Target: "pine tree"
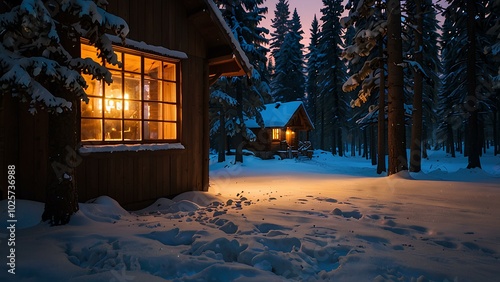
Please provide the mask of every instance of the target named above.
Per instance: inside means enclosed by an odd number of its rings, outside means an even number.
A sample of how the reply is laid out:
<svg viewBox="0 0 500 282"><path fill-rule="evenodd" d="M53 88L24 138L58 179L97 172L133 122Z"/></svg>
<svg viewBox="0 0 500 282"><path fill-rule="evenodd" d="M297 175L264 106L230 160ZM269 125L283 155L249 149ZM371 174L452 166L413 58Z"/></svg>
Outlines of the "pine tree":
<svg viewBox="0 0 500 282"><path fill-rule="evenodd" d="M385 128L386 124L385 119L386 78L385 61L385 41L384 37L386 33L387 20L384 12L386 4L381 1L372 1L368 2L350 1L346 7L350 10L349 15L341 20L342 24L349 29L354 29L355 35L346 42L353 45L346 47L342 54L343 57L349 60L349 79L343 84L343 91L349 92L359 89L357 99L351 101L351 105L354 109L354 119L359 119L359 115L366 115L367 110L369 115L378 115L377 126L377 150L378 158L376 161L374 152L375 138L374 134L371 134L371 142L372 146L371 155L373 164L377 163L377 173L381 173L386 170L385 163ZM373 131L373 125L362 125L366 129ZM377 102L374 101L378 100L378 106L371 106ZM379 89L377 98L376 88Z"/></svg>
<svg viewBox="0 0 500 282"><path fill-rule="evenodd" d="M323 0L324 8L321 9L322 17L322 28L319 43L318 60L321 62L318 80L321 109L321 125L324 130L321 131L320 146L325 149L325 141L329 137L332 153L343 156L343 137L342 128L344 127L349 111L349 103L346 96L342 92L342 85L346 77L346 69L345 64L340 58L343 46L343 42L341 38L342 30L339 20L343 11L343 7L339 1L329 0ZM327 131L330 136L326 136Z"/></svg>
<svg viewBox="0 0 500 282"><path fill-rule="evenodd" d="M301 100L304 98L305 77L304 72L304 63L303 46L301 42L303 33L299 15L295 8L290 25L290 31L286 34L284 43L277 54L274 78L271 85L273 96L275 101L285 102Z"/></svg>
<svg viewBox="0 0 500 282"><path fill-rule="evenodd" d="M492 37L486 33L491 25L487 15L491 15L491 2L486 0L480 1L462 1L454 0L450 2L445 14L449 20L446 32L450 32L456 34L450 41L457 51L454 56L447 56L443 58L456 62L449 69L445 60L445 66L447 72L448 87L452 84L457 85L446 99L453 99L458 100L459 119L454 119L455 124L462 121L466 121L466 153L468 157L468 163L467 168L481 168L480 158L482 145L481 137L485 122L485 115L478 112L490 112L491 97L494 93L492 87L492 78L494 70L488 59L485 49L492 45Z"/></svg>
<svg viewBox="0 0 500 282"><path fill-rule="evenodd" d="M271 33L270 46L271 52L271 56L276 59L279 51L285 40L285 35L289 32L290 28L289 23L290 17L289 4L287 0L278 0L274 13L274 18L270 20L272 21L271 27L275 30Z"/></svg>
<svg viewBox="0 0 500 282"><path fill-rule="evenodd" d="M493 131L494 153L495 157L500 153L499 128L500 96L500 0L495 0L490 3L490 10L491 12L488 17L489 28L487 33L491 38L491 48L490 61L495 63L494 64L493 72L492 86L494 93L491 97L493 107L492 108L493 112L492 115Z"/></svg>
<svg viewBox="0 0 500 282"><path fill-rule="evenodd" d="M447 148L447 152L453 157L455 157L454 132L460 128L462 124L462 119L466 119L462 116L461 101L461 95L464 91L465 71L463 67L465 64L464 52L465 44L464 35L461 30L454 25L454 20L448 11L445 15L441 40L442 51L443 81L438 101L439 106L436 114L439 116L441 121L437 128L437 132L438 141L444 142Z"/></svg>
<svg viewBox="0 0 500 282"><path fill-rule="evenodd" d="M106 12L103 1L77 0L65 1L63 5L53 0L49 6L38 0L27 0L23 1L7 0L0 4L0 85L2 95L11 95L29 104L31 113L47 109L52 114L49 119L49 180L47 186L47 198L42 219L56 225L68 223L72 214L78 210L78 200L74 172L71 165L66 162L67 151L75 152L77 140L76 131L77 116L76 109L80 100L89 102L85 92L87 85L81 74L89 74L95 79L111 83L111 74L102 64L91 59L80 58L79 45L81 38L87 38L99 51L99 59L115 65L119 63L106 32L112 32L124 39L128 31L128 26L123 20Z"/></svg>
<svg viewBox="0 0 500 282"><path fill-rule="evenodd" d="M441 80L442 68L440 54L441 51L439 43L440 33L441 29L437 17L437 12L438 6L434 4L432 0L424 0L423 27L423 63L422 67L425 69L426 75L423 82L423 107L422 158L427 158L427 151L429 136L432 136L433 125L437 124L437 117L436 113L437 107L437 101L441 85Z"/></svg>
<svg viewBox="0 0 500 282"><path fill-rule="evenodd" d="M319 34L320 32L319 23L315 14L313 20L311 24L310 35L310 42L308 48L308 52L306 56L307 61L306 66L307 71L306 84L306 94L307 92L306 106L307 110L313 124L315 125L316 129L312 132L312 136L310 137L314 144L318 144L318 135L317 133L319 129L318 126L318 110L320 106L318 102L318 95L319 91L317 83L318 83L318 77L320 69L319 65L318 56Z"/></svg>
<svg viewBox="0 0 500 282"><path fill-rule="evenodd" d="M434 102L437 97L437 93L439 85L439 75L441 71L439 59L439 47L437 43L438 33L438 22L436 18L436 9L431 0L419 0L411 2L406 2L406 8L409 15L408 28L406 33L410 46L407 57L411 77L409 85L413 84L413 93L412 130L412 134L410 148L410 171L418 173L421 169L421 161L423 155L425 158L426 131L426 126L431 123L431 120L435 120L434 113L435 111Z"/></svg>
<svg viewBox="0 0 500 282"><path fill-rule="evenodd" d="M260 113L264 105L271 100L269 84L265 77L268 77L267 68L267 55L268 49L263 46L267 41L265 36L269 31L259 25L268 9L261 6L264 0L248 0L244 1L232 0L217 0L215 2L221 10L224 18L242 47L254 68L250 84L246 77L224 78L219 79L212 87L211 91L212 111L212 118L217 118L220 122L212 122L212 126L225 126L226 134L235 138L236 148L236 162L243 162L242 149L248 140L252 140L257 137L245 126L244 117L250 118L255 117L259 124L264 125ZM225 114L224 119L218 116L221 112ZM212 128L211 133L216 132L216 128ZM236 101L236 103L228 103L228 101Z"/></svg>

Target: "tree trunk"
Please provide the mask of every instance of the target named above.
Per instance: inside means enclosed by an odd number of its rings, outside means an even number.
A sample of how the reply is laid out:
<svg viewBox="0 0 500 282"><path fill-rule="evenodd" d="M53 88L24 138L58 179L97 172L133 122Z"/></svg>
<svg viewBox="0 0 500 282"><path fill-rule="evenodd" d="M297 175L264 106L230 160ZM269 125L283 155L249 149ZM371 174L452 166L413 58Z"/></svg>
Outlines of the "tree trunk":
<svg viewBox="0 0 500 282"><path fill-rule="evenodd" d="M377 146L378 155L377 174L381 174L382 172L386 171L386 167L385 154L386 148L385 140L386 136L385 127L385 73L384 51L383 41L381 38L379 41L379 56L381 57L379 69L380 69L379 76L379 98L378 103L379 107L378 118L378 148Z"/></svg>
<svg viewBox="0 0 500 282"><path fill-rule="evenodd" d="M463 144L463 151L464 157L469 157L470 147L470 138L468 130L469 130L469 126L467 125L466 124L464 131ZM462 139L462 136L461 137Z"/></svg>
<svg viewBox="0 0 500 282"><path fill-rule="evenodd" d="M482 156L482 153L486 153L486 144L485 131L485 127L483 122L481 120L479 123L479 140L478 145L480 146L479 151L480 156Z"/></svg>
<svg viewBox="0 0 500 282"><path fill-rule="evenodd" d="M406 152L405 131L405 117L403 83L402 56L401 21L401 8L399 0L388 0L387 4L388 22L387 40L388 60L388 136L389 158L388 176L408 169Z"/></svg>
<svg viewBox="0 0 500 282"><path fill-rule="evenodd" d="M337 137L337 130L333 125L332 128L331 135L332 137L331 142L330 147L331 145L332 155L336 156L337 154L337 141L336 143Z"/></svg>
<svg viewBox="0 0 500 282"><path fill-rule="evenodd" d="M370 153L371 161L372 165L376 165L377 163L376 144L375 129L375 125L370 125Z"/></svg>
<svg viewBox="0 0 500 282"><path fill-rule="evenodd" d="M450 156L454 158L456 157L455 152L455 147L453 135L453 129L452 125L448 124L447 127L447 147L448 147L450 151L448 152L452 155Z"/></svg>
<svg viewBox="0 0 500 282"><path fill-rule="evenodd" d="M358 133L359 133L357 138L358 144L358 156L362 156L362 144L363 140L362 139L362 135L363 135L361 130L359 130Z"/></svg>
<svg viewBox="0 0 500 282"><path fill-rule="evenodd" d="M428 151L427 153L428 147L430 147L428 139L428 131L427 126L425 126L423 127L422 136L423 140L422 149L422 158L424 159L428 159Z"/></svg>
<svg viewBox="0 0 500 282"><path fill-rule="evenodd" d="M475 1L471 0L467 0L467 35L468 39L467 62L467 101L466 106L469 113L468 124L468 146L469 150L468 155L468 162L467 169L476 168L481 168L480 159L480 152L481 148L479 143L478 114L476 91L476 73L475 69L476 57L476 18L477 14Z"/></svg>
<svg viewBox="0 0 500 282"><path fill-rule="evenodd" d="M63 94L63 98L72 103L72 110L58 114L54 113L49 116L49 138L48 151L49 153L45 207L42 216L42 221L47 221L52 225L63 225L68 223L72 215L79 210L77 188L77 181L75 175L75 168L83 161L77 152L77 134L78 110L79 104L77 99L68 95L64 95L65 89L58 85L53 85L50 92ZM69 37L62 36L62 44L73 57L80 57L80 45L69 41Z"/></svg>
<svg viewBox="0 0 500 282"><path fill-rule="evenodd" d="M219 114L220 129L219 133L218 156L218 162L225 162L225 158L226 140L227 136L226 138L225 118L225 112L223 108L221 107Z"/></svg>
<svg viewBox="0 0 500 282"><path fill-rule="evenodd" d="M238 104L237 105L237 111L238 119L240 120L239 129L235 136L235 146L236 144L235 153L235 162L238 162L243 163L243 155L242 151L243 147L243 132L244 128L243 117L243 105L242 90L243 92L242 85L242 78L241 78L236 81L236 99Z"/></svg>
<svg viewBox="0 0 500 282"><path fill-rule="evenodd" d="M355 157L356 154L355 153L356 148L355 144L356 138L356 129L352 129L351 142L351 157Z"/></svg>
<svg viewBox="0 0 500 282"><path fill-rule="evenodd" d="M325 138L325 126L324 121L325 123L324 114L324 104L322 104L321 107L321 119L320 136L320 148L323 150L325 150L325 142L324 144Z"/></svg>
<svg viewBox="0 0 500 282"><path fill-rule="evenodd" d="M497 156L498 154L498 146L499 148L498 139L498 130L497 126L498 122L498 110L494 110L493 115L493 140L494 152L494 156Z"/></svg>
<svg viewBox="0 0 500 282"><path fill-rule="evenodd" d="M412 124L410 156L410 172L421 172L421 159L422 151L421 147L422 141L422 123L423 111L422 107L423 81L423 74L418 67L414 72L414 94L413 101ZM416 10L416 15L417 27L414 33L415 35L415 61L420 65L422 65L423 57L422 50L423 52L423 38L422 34L423 22L422 0L415 0Z"/></svg>
<svg viewBox="0 0 500 282"><path fill-rule="evenodd" d="M338 152L340 157L343 157L344 155L344 150L342 134L342 129L339 127L337 130L337 136Z"/></svg>
<svg viewBox="0 0 500 282"><path fill-rule="evenodd" d="M363 144L364 142L363 146L364 148L363 157L365 157L367 159L369 158L368 151L367 129L366 127L363 131Z"/></svg>

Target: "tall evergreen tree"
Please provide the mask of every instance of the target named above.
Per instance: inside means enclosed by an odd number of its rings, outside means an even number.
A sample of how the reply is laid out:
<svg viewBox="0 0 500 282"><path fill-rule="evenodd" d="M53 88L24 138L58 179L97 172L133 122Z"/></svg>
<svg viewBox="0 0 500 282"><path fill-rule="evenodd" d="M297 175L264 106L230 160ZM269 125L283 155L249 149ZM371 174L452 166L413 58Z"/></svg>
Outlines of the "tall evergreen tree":
<svg viewBox="0 0 500 282"><path fill-rule="evenodd" d="M438 27L438 22L436 18L436 8L431 0L418 0L411 2L406 2L407 13L409 14L408 21L410 28L406 30L410 43L410 47L407 56L412 78L409 84L413 83L413 92L412 131L410 149L410 171L417 172L421 170L421 160L425 152L427 130L426 126L435 120L435 101L437 97L439 86L439 75L441 71L439 56L439 47L437 41L439 35L437 31Z"/></svg>
<svg viewBox="0 0 500 282"><path fill-rule="evenodd" d="M324 150L327 145L330 145L333 154L338 154L343 157L343 135L342 128L344 127L349 111L349 103L347 98L342 91L342 85L346 77L346 68L345 64L340 58L343 47L343 42L341 38L342 30L339 20L343 11L343 7L339 1L329 0L323 0L324 8L321 9L322 17L322 28L318 47L319 51L318 60L321 62L320 67L320 71L318 79L320 103L322 107L321 112L321 125L324 130L321 131L320 144ZM330 144L326 144L328 139Z"/></svg>
<svg viewBox="0 0 500 282"><path fill-rule="evenodd" d="M352 107L359 107L359 109L354 111L354 119L359 119L359 115L366 115L367 110L369 115L378 115L377 126L377 150L378 158L375 162L375 154L373 149L371 153L372 157L372 163L377 163L377 173L381 173L386 170L385 161L385 140L386 136L385 129L386 124L385 120L386 80L385 69L385 41L384 37L386 33L387 20L384 12L386 4L382 1L361 2L357 1L350 1L346 7L350 10L349 15L341 20L342 24L350 29L354 28L355 34L351 39L347 40L348 44L353 43L344 50L342 56L349 60L349 73L350 77L343 86L343 90L347 92L359 89L358 97L350 103ZM375 103L376 93L373 91L378 87L378 105L374 107L370 106L372 102ZM372 148L374 148L375 142L374 133L371 138ZM365 130L369 129L372 130L373 125L368 125L368 129L364 124Z"/></svg>
<svg viewBox="0 0 500 282"><path fill-rule="evenodd" d="M446 77L456 86L449 95L450 98L458 100L459 112L462 118L454 121L466 121L466 153L468 157L468 163L467 168L481 168L480 157L482 145L481 137L485 122L486 115L478 113L490 111L491 98L494 93L492 89L492 77L494 73L491 63L487 61L488 57L484 50L492 45L492 37L486 33L491 25L488 17L491 13L492 1L466 1L450 0L445 15L449 20L446 32L450 32L456 34L448 43L454 45L457 51L456 56L448 56L444 58L455 61Z"/></svg>
<svg viewBox="0 0 500 282"><path fill-rule="evenodd" d="M288 0L278 0L275 9L274 14L274 18L270 20L272 21L271 27L274 29L271 33L270 46L271 52L271 56L276 59L278 53L285 40L286 35L290 29L289 23L290 17L290 13Z"/></svg>
<svg viewBox="0 0 500 282"><path fill-rule="evenodd" d="M462 126L462 121L464 118L461 105L462 103L461 93L465 91L464 87L465 75L466 73L463 68L465 60L464 54L465 42L464 35L458 27L454 25L454 21L449 12L446 12L442 32L441 42L442 50L443 81L438 100L438 106L437 113L441 121L438 126L436 131L439 142L444 142L447 151L453 157L455 157L455 149L454 132Z"/></svg>
<svg viewBox="0 0 500 282"><path fill-rule="evenodd" d="M491 60L494 64L493 72L497 72L493 74L492 85L493 90L495 91L491 98L493 107L492 119L493 121L493 131L494 153L495 156L500 154L500 132L499 128L500 100L500 0L495 0L490 3L490 10L491 12L488 17L488 21L490 26L488 30L487 34L491 36L492 41L491 52Z"/></svg>
<svg viewBox="0 0 500 282"><path fill-rule="evenodd" d="M439 41L441 30L437 16L437 12L440 7L431 0L423 0L424 7L423 12L423 62L422 66L426 73L423 83L423 107L422 158L427 158L427 152L426 150L429 145L428 143L434 129L434 125L437 124L437 117L436 113L437 107L437 102L440 90L441 84L442 65L440 56L441 52Z"/></svg>
<svg viewBox="0 0 500 282"><path fill-rule="evenodd" d="M305 85L303 45L301 42L303 33L299 15L295 8L290 25L290 29L286 36L284 42L276 56L276 63L274 77L271 86L273 96L276 101L284 102L300 100L304 99Z"/></svg>
<svg viewBox="0 0 500 282"><path fill-rule="evenodd" d="M316 126L318 125L318 110L320 106L318 102L318 97L319 91L317 83L318 83L318 77L320 69L318 58L319 33L320 33L319 23L315 14L313 20L311 24L310 35L310 42L308 48L308 52L306 56L307 61L306 66L306 70L307 75L306 80L306 91L307 95L306 104L307 110L311 119L312 123ZM317 126L316 129L312 132L312 136L310 137L314 144L319 144L318 140L318 133L319 129Z"/></svg>
<svg viewBox="0 0 500 282"><path fill-rule="evenodd" d="M49 148L47 198L42 219L56 225L68 223L72 214L78 210L78 200L73 165L67 163L68 150L76 153L77 147L76 129L77 125L77 108L80 100L89 102L85 91L87 84L82 74L89 74L95 79L111 83L111 74L103 65L104 61L111 64L120 65L114 52L110 40L105 34L110 32L120 36L123 40L128 32L128 26L123 20L105 11L104 1L77 0L67 1L63 5L54 0L50 6L41 1L29 0L22 1L6 0L0 3L0 85L1 95L11 95L30 104L30 111L34 113L40 110L47 110L52 113L49 118ZM91 59L80 58L79 44L81 38L87 38L99 51L98 56L103 62L96 62Z"/></svg>
<svg viewBox="0 0 500 282"><path fill-rule="evenodd" d="M257 138L245 127L244 117L254 117L263 127L263 123L260 113L264 104L272 100L269 93L270 89L267 80L267 55L268 49L263 46L267 41L265 36L269 31L259 25L267 12L267 8L261 6L264 0L216 0L215 2L221 10L224 18L242 47L254 68L252 75L251 83L247 83L247 77L222 78L212 86L211 93L212 110L211 115L213 128L211 132L223 132L235 138L236 154L235 161L243 162L242 149L247 140ZM226 130L218 130L217 126L224 126ZM224 118L219 117L221 113L225 114ZM220 121L214 123L214 119Z"/></svg>

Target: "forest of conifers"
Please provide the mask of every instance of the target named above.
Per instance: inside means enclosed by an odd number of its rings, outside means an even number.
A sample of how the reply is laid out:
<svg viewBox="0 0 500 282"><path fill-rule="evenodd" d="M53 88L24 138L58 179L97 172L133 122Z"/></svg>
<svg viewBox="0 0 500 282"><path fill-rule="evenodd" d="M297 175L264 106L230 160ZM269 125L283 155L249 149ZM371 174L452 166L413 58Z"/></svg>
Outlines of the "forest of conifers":
<svg viewBox="0 0 500 282"><path fill-rule="evenodd" d="M211 88L211 132L214 143L226 142L224 136L233 136L238 143L255 137L244 126L244 119L256 116L259 122L259 112L265 103L302 100L316 129L309 134L314 148L329 151L336 155L361 154L372 160L379 173L386 171L390 174L403 170L419 171L421 162L428 149L445 149L452 157L458 152L468 157L467 168L480 168L480 156L489 146L494 146L494 155L499 153L498 115L500 83L499 73L500 59L500 1L450 1L419 0L415 1L347 1L323 0L323 7L310 25L310 38L307 46L303 46L303 29L297 9L290 11L288 0L279 0L273 12L267 10L262 0L235 1L217 0L216 3L254 67L253 78L219 79ZM271 17L272 24L270 30L260 25L264 16ZM384 109L384 115L379 115L379 109ZM388 165L385 160L388 154Z"/></svg>

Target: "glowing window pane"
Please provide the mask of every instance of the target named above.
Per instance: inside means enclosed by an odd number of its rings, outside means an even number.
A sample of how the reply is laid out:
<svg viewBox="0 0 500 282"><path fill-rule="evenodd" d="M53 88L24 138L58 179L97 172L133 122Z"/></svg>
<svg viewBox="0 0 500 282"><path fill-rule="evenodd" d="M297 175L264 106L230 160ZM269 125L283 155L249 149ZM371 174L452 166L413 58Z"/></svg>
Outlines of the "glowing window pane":
<svg viewBox="0 0 500 282"><path fill-rule="evenodd" d="M176 83L166 82L162 84L164 85L163 89L163 101L175 103L176 101Z"/></svg>
<svg viewBox="0 0 500 282"><path fill-rule="evenodd" d="M173 81L177 80L176 79L176 65L171 63L164 62L163 65L163 79Z"/></svg>
<svg viewBox="0 0 500 282"><path fill-rule="evenodd" d="M176 105L168 104L164 104L163 107L163 120L170 121L176 121L177 118Z"/></svg>
<svg viewBox="0 0 500 282"><path fill-rule="evenodd" d="M163 138L166 139L175 139L177 138L176 129L176 123L170 123L167 122L163 123L164 127L163 134L164 134Z"/></svg>
<svg viewBox="0 0 500 282"><path fill-rule="evenodd" d="M105 126L105 140L121 140L122 138L122 128L121 121L119 120L105 120L104 124Z"/></svg>
<svg viewBox="0 0 500 282"><path fill-rule="evenodd" d="M124 123L124 132L123 130L125 140L141 140L141 122L139 121L133 121L125 120Z"/></svg>
<svg viewBox="0 0 500 282"><path fill-rule="evenodd" d="M162 101L162 98L160 93L162 93L162 85L161 81L155 80L145 80L144 83L145 84L144 89L144 98L145 100L158 101Z"/></svg>
<svg viewBox="0 0 500 282"><path fill-rule="evenodd" d="M102 120L100 119L82 119L81 122L81 137L82 141L91 141L102 140Z"/></svg>
<svg viewBox="0 0 500 282"><path fill-rule="evenodd" d="M125 53L124 54L124 70L127 71L137 73L141 73L141 58L142 57Z"/></svg>
<svg viewBox="0 0 500 282"><path fill-rule="evenodd" d="M102 98L94 97L89 97L89 101L90 102L86 103L82 101L81 104L81 116L84 117L102 117Z"/></svg>
<svg viewBox="0 0 500 282"><path fill-rule="evenodd" d="M162 62L160 61L147 58L145 58L144 63L144 77L147 79L162 79L163 74L162 67Z"/></svg>
<svg viewBox="0 0 500 282"><path fill-rule="evenodd" d="M139 75L135 75L126 73L124 78L125 88L124 88L126 99L139 100L141 99L141 80Z"/></svg>
<svg viewBox="0 0 500 282"><path fill-rule="evenodd" d="M273 140L280 140L280 131L282 130L278 129L274 128L273 130L272 128L272 136Z"/></svg>

